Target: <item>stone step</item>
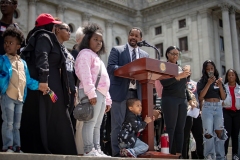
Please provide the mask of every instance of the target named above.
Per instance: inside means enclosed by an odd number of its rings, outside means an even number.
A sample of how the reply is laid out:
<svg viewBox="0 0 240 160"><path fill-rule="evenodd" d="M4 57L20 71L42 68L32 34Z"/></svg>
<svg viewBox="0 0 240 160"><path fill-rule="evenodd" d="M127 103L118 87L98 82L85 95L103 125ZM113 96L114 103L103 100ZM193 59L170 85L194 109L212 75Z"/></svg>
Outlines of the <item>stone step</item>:
<svg viewBox="0 0 240 160"><path fill-rule="evenodd" d="M38 154L20 153L12 153L0 152L0 160L103 160L107 159L118 160L132 160L132 158L111 157L86 157L80 156L62 155L58 155L42 154ZM229 146L228 151L227 159L232 159L232 147L230 147ZM157 160L154 158L142 158L140 159L147 160ZM170 159L162 158L157 158L164 160L164 159L168 160Z"/></svg>

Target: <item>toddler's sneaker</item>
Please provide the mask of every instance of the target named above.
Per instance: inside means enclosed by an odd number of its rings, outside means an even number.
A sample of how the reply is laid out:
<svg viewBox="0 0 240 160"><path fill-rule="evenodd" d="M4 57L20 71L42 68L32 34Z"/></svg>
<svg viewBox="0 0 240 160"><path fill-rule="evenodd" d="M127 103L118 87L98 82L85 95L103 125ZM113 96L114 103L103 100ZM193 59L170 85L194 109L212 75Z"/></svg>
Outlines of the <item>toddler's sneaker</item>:
<svg viewBox="0 0 240 160"><path fill-rule="evenodd" d="M126 149L124 148L120 150L120 155L126 157L131 157L135 158L138 156L135 155L135 151L132 149Z"/></svg>
<svg viewBox="0 0 240 160"><path fill-rule="evenodd" d="M102 155L98 153L98 151L93 148L90 152L82 154L84 155L82 156L87 156L100 157L104 157Z"/></svg>
<svg viewBox="0 0 240 160"><path fill-rule="evenodd" d="M111 156L104 154L103 150L102 152L101 149L98 149L97 152L103 157L111 157Z"/></svg>

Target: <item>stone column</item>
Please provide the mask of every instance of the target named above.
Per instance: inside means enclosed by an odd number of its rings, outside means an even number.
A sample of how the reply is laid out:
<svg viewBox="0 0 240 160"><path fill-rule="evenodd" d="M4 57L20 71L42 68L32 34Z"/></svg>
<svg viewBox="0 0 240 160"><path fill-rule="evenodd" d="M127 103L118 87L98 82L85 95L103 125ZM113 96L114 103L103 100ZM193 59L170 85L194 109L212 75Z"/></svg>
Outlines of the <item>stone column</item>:
<svg viewBox="0 0 240 160"><path fill-rule="evenodd" d="M202 39L202 52L200 52L202 55L202 63L207 60L209 59L212 60L214 59L214 50L213 45L214 47L213 38L213 33L211 29L211 28L213 25L212 19L211 10L207 9L202 9L204 10L200 10L199 12L201 19L201 34L200 32Z"/></svg>
<svg viewBox="0 0 240 160"><path fill-rule="evenodd" d="M83 25L87 25L90 20L90 19L92 15L93 14L87 13L83 13L82 18L82 23Z"/></svg>
<svg viewBox="0 0 240 160"><path fill-rule="evenodd" d="M236 9L235 7L231 7L230 10L230 16L231 36L232 44L233 58L234 56L233 60L233 64L234 68L232 68L236 70L239 75L240 73L239 56L239 50L238 39L238 35L236 25L236 18L235 13ZM228 67L227 69L229 69Z"/></svg>
<svg viewBox="0 0 240 160"><path fill-rule="evenodd" d="M29 6L28 4L28 32L34 28L35 27L36 15L36 2L39 0L28 0L29 4L28 2Z"/></svg>
<svg viewBox="0 0 240 160"><path fill-rule="evenodd" d="M150 26L148 24L144 24L146 25L143 27L143 33L142 40L146 40L147 43L148 41L148 43L153 45L154 46L156 45L152 42L152 38L149 38L149 32ZM149 47L143 47L140 49L142 49L148 53L150 58L154 58L155 60L155 50L153 48ZM161 57L160 58L161 60Z"/></svg>
<svg viewBox="0 0 240 160"><path fill-rule="evenodd" d="M224 43L225 62L226 70L230 69L228 68L233 68L233 61L232 46L231 33L230 28L231 30L230 26L229 15L229 5L225 3L224 3L220 4L220 5L222 12L223 29Z"/></svg>
<svg viewBox="0 0 240 160"><path fill-rule="evenodd" d="M167 31L167 42L166 46L168 47L174 45L173 43L173 39L172 28L173 22L174 21L170 20L165 22Z"/></svg>
<svg viewBox="0 0 240 160"><path fill-rule="evenodd" d="M219 23L218 25L219 18L215 15L213 20L213 24L214 38L214 47L215 57L215 61L214 61L216 65L216 67L219 72L220 76L222 76L222 72L221 61L220 56L221 58L220 45L219 46L220 37L218 31L218 27Z"/></svg>
<svg viewBox="0 0 240 160"><path fill-rule="evenodd" d="M198 33L197 16L197 12L195 12L190 14L191 20L191 37L189 37L189 41L193 42L192 43L192 64L191 66L192 74L191 78L194 79L199 79L201 74L201 70L202 64L199 60L200 59L199 48L199 42L198 44L199 38Z"/></svg>
<svg viewBox="0 0 240 160"><path fill-rule="evenodd" d="M107 54L104 55L106 55L105 60L106 64L107 63L109 54L110 54L111 48L113 47L113 43L112 43L114 39L113 34L113 25L114 21L110 20L107 20L106 23L106 48Z"/></svg>
<svg viewBox="0 0 240 160"><path fill-rule="evenodd" d="M63 23L64 21L64 10L67 8L65 7L61 4L57 6L57 16Z"/></svg>

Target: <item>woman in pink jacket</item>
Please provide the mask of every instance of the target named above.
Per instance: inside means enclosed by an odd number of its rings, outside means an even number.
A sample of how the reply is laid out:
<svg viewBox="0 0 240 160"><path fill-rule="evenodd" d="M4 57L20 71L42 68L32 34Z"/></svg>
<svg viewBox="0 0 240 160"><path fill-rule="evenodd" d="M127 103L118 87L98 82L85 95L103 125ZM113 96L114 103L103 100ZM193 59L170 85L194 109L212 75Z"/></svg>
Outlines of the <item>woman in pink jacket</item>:
<svg viewBox="0 0 240 160"><path fill-rule="evenodd" d="M100 55L105 53L105 46L104 46L102 30L97 24L92 23L85 27L83 31L85 35L79 47L80 51L76 59L75 66L75 72L77 76L80 81L79 88L79 97L80 99L87 96L90 102L94 108L94 115L92 119L88 121L84 121L82 131L82 135L84 146L84 156L93 156L104 157L108 156L101 151L100 144L100 126L103 118L104 112L109 111L112 103L111 98L109 92L110 82L108 74L104 64L100 59ZM102 68L101 76L97 88L95 88L95 85L99 71L101 66Z"/></svg>

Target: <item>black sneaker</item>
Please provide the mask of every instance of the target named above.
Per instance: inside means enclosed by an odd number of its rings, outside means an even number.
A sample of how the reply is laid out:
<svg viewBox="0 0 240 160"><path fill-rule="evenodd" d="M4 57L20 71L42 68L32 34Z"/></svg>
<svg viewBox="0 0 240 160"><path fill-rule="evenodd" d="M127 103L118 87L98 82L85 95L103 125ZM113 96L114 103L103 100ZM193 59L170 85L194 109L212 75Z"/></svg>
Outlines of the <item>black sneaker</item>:
<svg viewBox="0 0 240 160"><path fill-rule="evenodd" d="M239 160L239 158L237 154L234 154L232 158L234 160Z"/></svg>
<svg viewBox="0 0 240 160"><path fill-rule="evenodd" d="M18 153L24 153L21 151L21 147L16 147L16 148L15 152Z"/></svg>

